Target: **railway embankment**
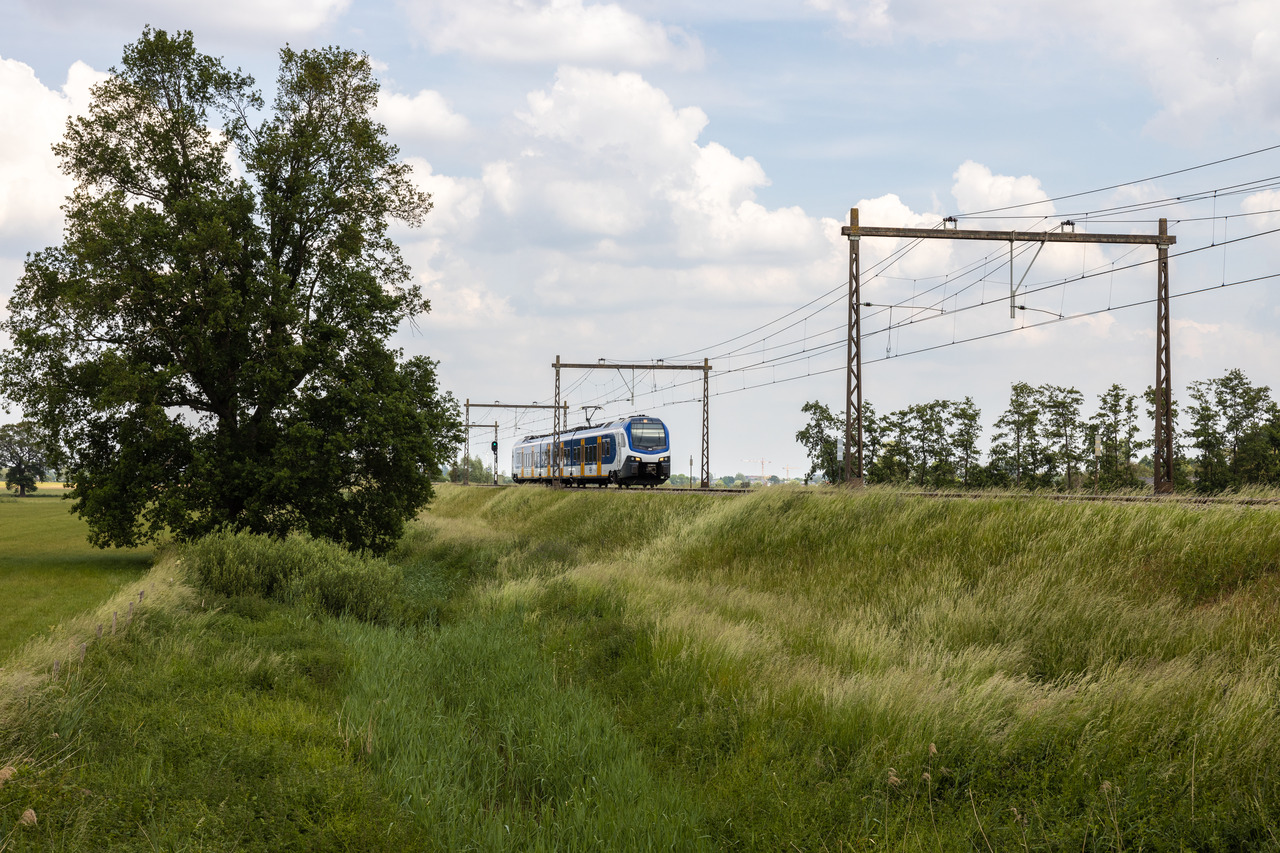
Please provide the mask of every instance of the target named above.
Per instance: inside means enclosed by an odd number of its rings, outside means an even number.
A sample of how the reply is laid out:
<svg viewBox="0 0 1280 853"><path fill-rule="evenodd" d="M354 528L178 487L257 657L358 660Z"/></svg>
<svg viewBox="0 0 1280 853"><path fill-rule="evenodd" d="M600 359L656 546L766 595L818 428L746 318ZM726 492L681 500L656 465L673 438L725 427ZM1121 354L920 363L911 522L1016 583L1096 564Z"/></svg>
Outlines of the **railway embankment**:
<svg viewBox="0 0 1280 853"><path fill-rule="evenodd" d="M644 746L651 761L695 792L718 846L755 848L1060 849L1245 849L1273 847L1279 813L1280 705L1280 516L1273 507L1058 501L1005 497L942 501L874 489L852 494L773 489L742 497L594 494L519 489L487 494L444 494L428 520L443 541L468 527L508 541L482 594L493 606L516 608L536 622L561 679L585 685Z"/></svg>
<svg viewBox="0 0 1280 853"><path fill-rule="evenodd" d="M51 679L46 662L61 639L5 661L8 674L35 667L20 725L9 726L0 759L18 770L0 789L0 816L10 849L72 848L61 838L114 837L119 849L178 840L210 846L236 832L240 846L399 849L880 849L1280 850L1280 607L1280 516L1273 507L1045 501L996 497L938 501L875 488L847 494L776 488L744 496L444 487L389 563L371 564L369 579L395 601L374 611L343 609L369 588L358 560L335 556L331 571L316 544L274 557L270 542L245 550L254 557L219 568L221 578L281 577L272 594L258 581L218 593L191 567L194 551L167 554L155 568L177 592L154 601L130 629ZM25 807L41 815L35 827L20 823Z"/></svg>

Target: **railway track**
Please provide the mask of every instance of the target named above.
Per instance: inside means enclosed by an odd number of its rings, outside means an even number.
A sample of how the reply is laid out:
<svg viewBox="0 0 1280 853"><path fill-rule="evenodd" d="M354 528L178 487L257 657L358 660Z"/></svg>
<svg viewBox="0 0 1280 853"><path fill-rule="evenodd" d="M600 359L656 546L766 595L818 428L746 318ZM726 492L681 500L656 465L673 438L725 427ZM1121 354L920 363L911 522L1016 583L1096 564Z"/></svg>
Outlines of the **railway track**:
<svg viewBox="0 0 1280 853"><path fill-rule="evenodd" d="M1104 495L1045 492L983 492L904 490L894 492L902 496L946 500L980 500L984 499L1045 500L1064 502L1084 502L1218 506L1280 507L1280 498L1185 495ZM758 489L727 488L637 488L613 488L608 491L627 493L698 495L717 494L724 495L745 495L757 493ZM512 484L470 484L474 488L516 488ZM841 492L831 488L815 488L811 493L833 495Z"/></svg>
<svg viewBox="0 0 1280 853"><path fill-rule="evenodd" d="M915 492L903 492L904 495L942 499L984 499L1047 500L1071 502L1086 502L1197 505L1276 506L1280 506L1280 498L1231 497L1188 495L1103 495L1043 492L939 492L919 491Z"/></svg>

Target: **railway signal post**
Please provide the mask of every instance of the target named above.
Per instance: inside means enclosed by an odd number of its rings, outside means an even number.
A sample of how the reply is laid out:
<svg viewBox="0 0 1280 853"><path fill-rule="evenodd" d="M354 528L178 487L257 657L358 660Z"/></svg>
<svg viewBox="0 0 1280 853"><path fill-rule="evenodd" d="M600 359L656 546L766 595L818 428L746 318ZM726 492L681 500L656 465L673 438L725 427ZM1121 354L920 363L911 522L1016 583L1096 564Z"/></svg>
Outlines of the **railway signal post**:
<svg viewBox="0 0 1280 853"><path fill-rule="evenodd" d="M462 485L469 486L469 453L470 429L474 428L483 429L488 429L490 424L471 424L470 419L470 407L483 407L483 404L471 404L468 397L466 401L466 413L464 427L467 444L467 448L463 458L462 475ZM494 484L497 484L497 470L496 441L499 426L497 422L492 423L495 439L493 443L495 456L494 465Z"/></svg>
<svg viewBox="0 0 1280 853"><path fill-rule="evenodd" d="M1008 242L1010 246L1010 296L1011 316L1025 306L1016 305L1017 287L1013 280L1013 245L1018 242L1054 242L1107 244L1153 245L1158 249L1157 265L1156 396L1155 439L1153 448L1154 490L1157 494L1173 492L1173 447L1169 302L1168 249L1177 239L1168 233L1167 219L1161 217L1157 235L1088 233L1072 231L1031 232L976 230L963 230L953 226L933 229L859 226L858 208L850 208L850 225L842 227L842 234L849 238L850 251L848 357L845 436L846 448L856 448L856 453L847 453L843 470L845 483L861 485L863 476L863 437L861 355L860 348L860 268L859 247L860 237L886 237L912 239L959 239Z"/></svg>

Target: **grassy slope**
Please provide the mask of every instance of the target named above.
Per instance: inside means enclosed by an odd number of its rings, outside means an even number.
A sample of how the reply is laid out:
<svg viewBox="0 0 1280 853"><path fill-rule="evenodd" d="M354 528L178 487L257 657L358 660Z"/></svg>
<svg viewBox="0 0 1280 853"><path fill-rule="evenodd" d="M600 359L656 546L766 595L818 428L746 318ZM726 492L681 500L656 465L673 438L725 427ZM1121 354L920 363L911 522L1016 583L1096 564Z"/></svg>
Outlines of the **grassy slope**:
<svg viewBox="0 0 1280 853"><path fill-rule="evenodd" d="M447 488L399 552L409 612L426 621L391 626L325 618L257 599L206 599L171 557L108 603L27 646L0 675L0 764L13 761L19 775L0 788L0 850L109 849L748 850L1275 849L1280 793L1278 722L1280 517L1272 510L1064 504L998 500L935 502L872 490L853 497L771 489L746 497ZM144 614L121 635L91 642L85 662L67 664L68 650L146 585ZM41 816L37 828L18 828L17 815L30 806Z"/></svg>
<svg viewBox="0 0 1280 853"><path fill-rule="evenodd" d="M0 602L0 661L34 635L47 631L65 618L97 604L127 582L137 579L146 569L152 557L150 549L124 550L103 550L90 547L85 540L87 528L82 520L68 512L69 504L47 494L43 486L34 498L0 500Z"/></svg>
<svg viewBox="0 0 1280 853"><path fill-rule="evenodd" d="M435 537L422 531L404 550L411 624L376 625L249 597L223 598L196 588L186 552L165 556L147 575L95 610L68 620L21 650L0 673L0 767L16 768L16 775L0 783L0 850L492 850L698 849L699 816L678 785L668 785L647 768L642 747L621 731L605 706L580 689L557 684L555 669L539 652L538 635L516 613L466 607L465 592L492 564L472 538L451 562ZM146 591L136 619L98 640L94 630ZM27 808L38 817L34 827L19 822ZM83 661L76 651L88 640Z"/></svg>
<svg viewBox="0 0 1280 853"><path fill-rule="evenodd" d="M656 765L704 791L708 825L718 845L759 849L971 846L1121 849L1253 849L1278 845L1273 828L1280 817L1278 711L1280 518L1273 510L992 501L936 502L873 491L853 498L774 490L747 498L693 501L675 496L556 494L521 489L495 494L446 492L432 514L442 532L481 519L511 543L487 599L540 615L545 646L564 672L613 705L618 719L653 752Z"/></svg>
<svg viewBox="0 0 1280 853"><path fill-rule="evenodd" d="M349 664L339 621L312 619L304 611L255 598L207 599L194 587L182 563L171 554L96 609L65 620L52 632L25 645L0 672L0 765L17 772L0 784L0 851L163 850L405 850L411 839L404 811L386 797L337 718ZM112 612L122 614L117 631L96 637L97 625L110 626ZM36 816L35 826L19 822L26 809Z"/></svg>

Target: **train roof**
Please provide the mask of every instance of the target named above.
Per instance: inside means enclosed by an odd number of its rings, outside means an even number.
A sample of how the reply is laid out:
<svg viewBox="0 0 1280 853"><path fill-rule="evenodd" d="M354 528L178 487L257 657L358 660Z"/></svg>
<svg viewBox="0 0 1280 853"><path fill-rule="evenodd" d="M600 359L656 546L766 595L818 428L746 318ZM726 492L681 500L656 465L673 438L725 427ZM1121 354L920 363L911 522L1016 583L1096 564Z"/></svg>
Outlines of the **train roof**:
<svg viewBox="0 0 1280 853"><path fill-rule="evenodd" d="M644 414L629 416L604 424L596 425L585 424L566 428L561 432L561 437L575 432L605 430L622 426L631 421L643 420L656 421L661 423L661 419ZM544 438L552 438L554 433L535 434L526 436L520 442L526 442Z"/></svg>

